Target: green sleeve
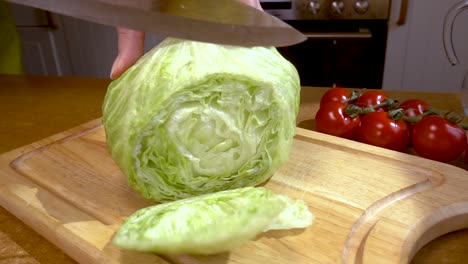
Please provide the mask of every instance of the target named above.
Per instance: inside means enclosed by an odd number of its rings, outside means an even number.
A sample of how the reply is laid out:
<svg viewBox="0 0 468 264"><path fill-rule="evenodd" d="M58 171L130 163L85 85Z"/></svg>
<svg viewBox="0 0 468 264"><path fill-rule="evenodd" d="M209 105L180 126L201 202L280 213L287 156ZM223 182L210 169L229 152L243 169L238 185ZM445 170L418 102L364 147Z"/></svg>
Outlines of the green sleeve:
<svg viewBox="0 0 468 264"><path fill-rule="evenodd" d="M0 74L23 74L23 72L21 42L19 35L17 31L16 26L10 11L7 5L4 1L0 0L0 31L2 34L0 44Z"/></svg>

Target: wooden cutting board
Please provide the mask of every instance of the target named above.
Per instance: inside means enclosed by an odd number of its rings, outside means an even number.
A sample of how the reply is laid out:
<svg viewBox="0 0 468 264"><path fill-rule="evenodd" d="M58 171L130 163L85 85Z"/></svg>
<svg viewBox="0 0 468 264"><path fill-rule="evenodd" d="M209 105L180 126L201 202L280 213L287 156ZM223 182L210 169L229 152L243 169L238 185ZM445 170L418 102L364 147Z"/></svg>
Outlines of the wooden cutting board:
<svg viewBox="0 0 468 264"><path fill-rule="evenodd" d="M210 256L159 256L149 253L121 250L113 246L110 241L124 219L138 209L152 204L127 186L125 178L107 152L104 131L98 119L78 127L0 156L0 204L81 263L265 263L407 263L422 246L434 238L449 232L468 227L468 171L450 165L431 161L411 155L388 150L299 128L294 143L289 161L266 183L266 187L276 192L304 200L316 217L314 224L306 229L267 232L257 238L227 253Z"/></svg>

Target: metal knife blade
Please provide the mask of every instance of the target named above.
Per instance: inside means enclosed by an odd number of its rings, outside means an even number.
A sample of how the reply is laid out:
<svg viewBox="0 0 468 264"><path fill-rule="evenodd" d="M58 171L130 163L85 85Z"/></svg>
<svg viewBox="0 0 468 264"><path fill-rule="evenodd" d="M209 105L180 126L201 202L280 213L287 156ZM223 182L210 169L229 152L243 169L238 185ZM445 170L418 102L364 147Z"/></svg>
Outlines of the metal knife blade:
<svg viewBox="0 0 468 264"><path fill-rule="evenodd" d="M10 2L37 8L106 25L126 27L147 32L151 32L173 37L213 43L244 46L274 46L278 47L292 45L307 40L303 34L279 19L253 7L248 6L235 0L9 0Z"/></svg>

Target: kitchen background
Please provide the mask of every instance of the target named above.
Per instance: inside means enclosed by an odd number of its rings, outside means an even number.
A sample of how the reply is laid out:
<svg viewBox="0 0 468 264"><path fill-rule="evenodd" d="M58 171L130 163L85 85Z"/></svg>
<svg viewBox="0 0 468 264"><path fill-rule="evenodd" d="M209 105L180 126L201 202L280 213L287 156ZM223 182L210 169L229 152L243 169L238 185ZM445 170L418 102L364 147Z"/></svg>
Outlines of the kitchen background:
<svg viewBox="0 0 468 264"><path fill-rule="evenodd" d="M365 87L376 88L427 91L459 91L462 85L463 78L468 69L468 11L460 13L455 20L452 33L453 43L459 62L456 66L450 63L444 50L443 35L444 21L450 9L457 4L468 1L453 0L391 0L389 8L389 15L386 19L387 30L383 64L383 71L380 77L380 87ZM22 40L23 48L23 61L26 73L30 74L51 75L69 75L108 78L110 69L117 52L116 32L112 27L100 25L27 7L11 4L10 6ZM154 34L148 34L145 45L147 50L161 41L165 37ZM406 3L407 11L405 24L400 25L396 24L400 17ZM268 0L262 2L279 2L281 8L288 7L289 0ZM370 3L369 10L375 1L347 0L335 2ZM295 1L310 8L312 2L321 2L312 0ZM367 71L364 70L354 78L361 79L366 78ZM310 58L313 62L315 53L319 56L321 50L314 50ZM322 0L322 5L331 1Z"/></svg>

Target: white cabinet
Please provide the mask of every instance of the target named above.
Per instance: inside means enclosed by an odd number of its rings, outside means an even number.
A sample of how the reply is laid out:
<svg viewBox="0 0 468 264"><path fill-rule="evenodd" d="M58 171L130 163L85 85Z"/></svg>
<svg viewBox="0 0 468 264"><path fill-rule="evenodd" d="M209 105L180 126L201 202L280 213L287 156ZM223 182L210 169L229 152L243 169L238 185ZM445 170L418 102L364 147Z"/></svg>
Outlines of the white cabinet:
<svg viewBox="0 0 468 264"><path fill-rule="evenodd" d="M116 32L114 28L89 22L82 20L64 16L60 16L63 26L64 33L67 44L68 52L74 76L83 76L108 78L113 61L117 54Z"/></svg>
<svg viewBox="0 0 468 264"><path fill-rule="evenodd" d="M22 41L23 63L24 69L26 74L47 75L70 75L71 73L70 65L68 57L65 53L67 52L59 32L54 32L54 30L49 28L33 27L25 27L18 29Z"/></svg>
<svg viewBox="0 0 468 264"><path fill-rule="evenodd" d="M400 11L401 0L393 0L389 27L386 58L383 85L383 89L427 91L460 91L464 75L468 70L468 11L462 12L456 19L454 24L453 37L454 46L458 56L459 64L452 66L448 60L444 50L443 33L444 19L451 7L462 0L409 0L407 19L406 24L400 26L396 24Z"/></svg>
<svg viewBox="0 0 468 264"><path fill-rule="evenodd" d="M49 75L71 75L70 63L67 54L67 48L65 44L64 36L59 23L56 23L57 19L51 14L39 10L26 7L20 5L10 4L9 6L15 21L22 45L22 58L25 72L28 74Z"/></svg>
<svg viewBox="0 0 468 264"><path fill-rule="evenodd" d="M79 76L85 76L105 78L109 77L111 68L118 51L117 44L117 35L114 27L99 24L65 16L60 16L63 25L65 37L74 75ZM147 34L145 40L145 50L148 50L158 44L164 37L153 34Z"/></svg>
<svg viewBox="0 0 468 264"><path fill-rule="evenodd" d="M88 77L108 78L114 60L117 54L117 37L114 27L102 25L82 20L56 14L51 14L41 10L14 4L10 4L10 8L14 17L22 41L23 51L23 65L27 74L51 75L70 75ZM147 34L145 42L145 49L148 50L158 44L165 37L154 34Z"/></svg>

